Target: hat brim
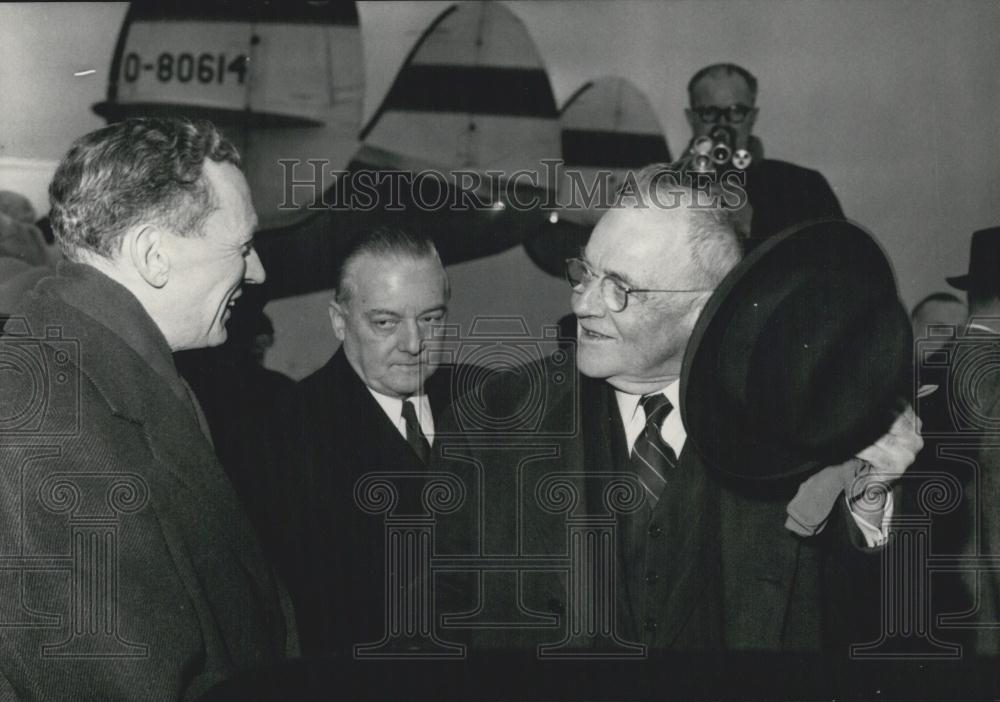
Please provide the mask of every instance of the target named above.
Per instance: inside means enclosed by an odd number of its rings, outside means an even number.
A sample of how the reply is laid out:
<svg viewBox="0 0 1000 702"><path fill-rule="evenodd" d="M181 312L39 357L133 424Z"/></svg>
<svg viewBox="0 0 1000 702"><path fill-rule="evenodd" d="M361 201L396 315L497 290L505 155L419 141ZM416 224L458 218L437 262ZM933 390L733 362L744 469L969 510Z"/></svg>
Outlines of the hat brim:
<svg viewBox="0 0 1000 702"><path fill-rule="evenodd" d="M787 275L792 266L806 266L821 270L862 270L874 272L869 277L885 283L888 302L902 308L895 293L895 280L887 258L877 243L860 227L844 220L824 220L797 225L765 241L746 256L719 285L702 310L686 350L681 375L680 406L689 441L708 464L724 473L742 478L776 480L812 472L821 467L841 462L872 443L890 428L891 418L884 425L874 424L835 447L821 452L808 450L777 438L747 420L745 411L722 391L719 382L723 339L730 321L747 300L752 300L761 280ZM904 373L908 354L895 354L888 362L894 372ZM895 324L909 325L904 310L892 317ZM872 398L873 402L885 403L885 398Z"/></svg>
<svg viewBox="0 0 1000 702"><path fill-rule="evenodd" d="M968 291L970 283L970 276L966 273L965 275L946 277L946 282L953 287L959 290Z"/></svg>

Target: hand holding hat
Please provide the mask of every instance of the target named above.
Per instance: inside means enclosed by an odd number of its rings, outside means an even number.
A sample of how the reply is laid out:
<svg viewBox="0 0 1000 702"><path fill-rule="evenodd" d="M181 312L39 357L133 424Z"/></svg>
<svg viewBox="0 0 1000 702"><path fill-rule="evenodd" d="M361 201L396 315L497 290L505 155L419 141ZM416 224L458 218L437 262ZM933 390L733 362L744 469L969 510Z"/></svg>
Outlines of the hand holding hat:
<svg viewBox="0 0 1000 702"><path fill-rule="evenodd" d="M805 479L787 508L786 528L807 537L822 529L839 496L846 492L855 515L878 533L888 487L913 461L922 444L915 415L905 403L912 381L912 332L887 258L872 237L858 226L840 219L800 224L757 247L721 282L701 313L687 348L681 380L681 409L690 440L709 465L740 480Z"/></svg>
<svg viewBox="0 0 1000 702"><path fill-rule="evenodd" d="M920 420L908 405L906 410L896 420L888 433L857 455L866 465L868 469L858 471L844 487L855 512L870 522L880 522L886 494L892 483L898 479L915 460L924 443L920 435Z"/></svg>
<svg viewBox="0 0 1000 702"><path fill-rule="evenodd" d="M680 406L688 438L709 465L739 479L756 481L808 476L825 467L843 463L887 433L903 410L912 382L912 329L898 294L889 260L873 238L859 226L840 219L803 223L761 244L743 259L717 287L699 317L686 350L681 377Z"/></svg>
<svg viewBox="0 0 1000 702"><path fill-rule="evenodd" d="M880 528L888 491L892 483L899 478L914 461L924 444L920 434L920 420L909 405L885 435L845 463L825 468L809 478L801 484L795 497L787 506L786 528L802 536L808 537L821 532L839 496L846 493L853 512L875 528Z"/></svg>

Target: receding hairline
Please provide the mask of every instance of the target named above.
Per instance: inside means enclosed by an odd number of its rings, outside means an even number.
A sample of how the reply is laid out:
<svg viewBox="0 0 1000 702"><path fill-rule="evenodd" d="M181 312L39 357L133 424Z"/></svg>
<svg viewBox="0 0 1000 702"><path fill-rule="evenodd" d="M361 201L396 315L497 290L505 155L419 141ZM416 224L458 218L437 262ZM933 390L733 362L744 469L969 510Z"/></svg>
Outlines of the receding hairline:
<svg viewBox="0 0 1000 702"><path fill-rule="evenodd" d="M207 157L203 163L201 177L210 191L211 203L206 219L221 208L219 188L220 183L233 190L236 196L245 207L242 214L248 217L251 227L251 236L249 241L253 241L253 235L260 223L259 216L253 204L253 199L249 184L244 173L238 165L230 161L217 161ZM234 174L234 178L227 181L224 176L227 171ZM213 182L210 175L213 170L217 173L217 182ZM203 230L206 222L201 222L201 227Z"/></svg>
<svg viewBox="0 0 1000 702"><path fill-rule="evenodd" d="M731 63L717 63L705 67L696 72L689 81L687 88L689 103L693 103L693 96L699 85L709 78L723 78L735 75L743 80L751 96L751 100L755 105L759 86L756 77L749 71L741 66Z"/></svg>
<svg viewBox="0 0 1000 702"><path fill-rule="evenodd" d="M358 263L366 258L376 261L401 261L415 262L432 261L436 263L444 282L444 294L446 304L450 298L450 281L446 270L436 249L432 247L426 252L420 253L404 250L376 251L362 249L353 253L344 261L340 287L335 290L335 300L342 302L348 300L353 292L351 283Z"/></svg>

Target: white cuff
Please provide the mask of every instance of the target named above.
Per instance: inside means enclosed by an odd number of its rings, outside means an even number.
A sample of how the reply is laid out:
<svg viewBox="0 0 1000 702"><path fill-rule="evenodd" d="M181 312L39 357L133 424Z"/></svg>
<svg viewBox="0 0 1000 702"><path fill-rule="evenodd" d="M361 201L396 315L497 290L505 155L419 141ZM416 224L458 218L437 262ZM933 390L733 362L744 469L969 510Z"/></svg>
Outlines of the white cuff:
<svg viewBox="0 0 1000 702"><path fill-rule="evenodd" d="M849 510L854 521L863 535L868 547L873 548L884 545L888 538L888 528L893 512L894 505L892 491L887 491L882 515L881 526L876 527L856 513L845 493Z"/></svg>

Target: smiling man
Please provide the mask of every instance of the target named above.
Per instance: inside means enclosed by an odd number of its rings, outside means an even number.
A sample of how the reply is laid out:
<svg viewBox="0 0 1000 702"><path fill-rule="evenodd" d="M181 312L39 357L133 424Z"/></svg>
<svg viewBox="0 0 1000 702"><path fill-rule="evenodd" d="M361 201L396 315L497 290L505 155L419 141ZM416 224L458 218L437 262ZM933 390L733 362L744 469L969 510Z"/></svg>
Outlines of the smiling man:
<svg viewBox="0 0 1000 702"><path fill-rule="evenodd" d="M702 313L715 291L740 264L740 246L726 212L697 206L694 192L659 176L670 167L656 164L636 173L637 192L602 215L581 255L566 262L572 309L578 324L577 383L566 382L567 351L562 350L520 372L489 376L475 394L480 415L506 418L533 408L537 419L520 435L503 426L486 438L465 441L459 402L440 421L441 447L431 468L464 476L469 492L462 520L441 524L435 553L532 555L534 568L520 571L515 585L500 588L493 572L476 573L437 595L441 612L462 614L463 630L449 628L447 615L439 633L447 640L460 640L472 619L480 625L467 636L472 649L532 649L543 643L553 655L609 655L659 651L824 650L841 654L879 621L869 610L879 599L868 587L880 561L867 555L888 538L883 514L851 508L844 489L856 491L852 463L826 467L800 486L801 478L754 483L722 474L690 439L684 422L683 365ZM912 462L921 439L904 425L911 413L866 453L888 483ZM822 502L820 526L809 533L788 518ZM595 529L614 524L615 532L602 542L573 536L587 516ZM562 553L586 554L566 572ZM684 207L663 207L670 194L681 194ZM720 365L717 373L738 376L737 365ZM631 477L628 492L611 482ZM716 397L715 388L702 387L703 396ZM726 410L720 394L717 412ZM748 445L746 463L755 460Z"/></svg>
<svg viewBox="0 0 1000 702"><path fill-rule="evenodd" d="M72 553L72 578L59 566L7 581L3 600L23 602L11 623L33 612L52 613L50 627L4 627L0 632L0 698L12 689L23 699L188 699L239 670L274 663L296 646L286 625L280 590L240 504L215 455L198 403L174 367L172 351L220 344L226 340L225 325L243 284L264 282L265 273L252 245L257 220L235 148L209 123L177 119L130 119L80 137L59 165L50 188L53 228L67 261L28 294L0 340L9 362L0 366L0 417L0 446L26 449L0 451L1 501L0 533L18 535L18 553L57 562ZM18 421L39 391L48 401L30 426ZM24 374L26 358L53 374ZM106 531L82 538L79 531L97 526Z"/></svg>
<svg viewBox="0 0 1000 702"><path fill-rule="evenodd" d="M449 384L446 374L434 375L436 368L428 345L435 327L445 322L449 297L449 282L432 241L422 236L386 226L355 235L347 246L335 275L336 294L329 307L333 331L341 346L325 366L299 384L289 443L293 448L287 471L296 482L286 484L285 514L275 522L290 524L281 555L296 604L305 653L330 652L352 655L353 646L381 639L384 608L385 557L382 518L362 512L355 500L355 482L367 473L381 471L417 473L424 471L435 435L435 420L449 400ZM418 511L421 481L416 477L399 493L396 514Z"/></svg>

